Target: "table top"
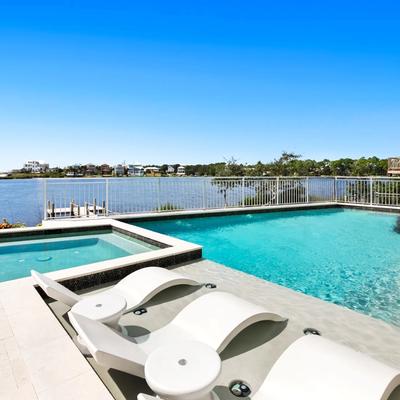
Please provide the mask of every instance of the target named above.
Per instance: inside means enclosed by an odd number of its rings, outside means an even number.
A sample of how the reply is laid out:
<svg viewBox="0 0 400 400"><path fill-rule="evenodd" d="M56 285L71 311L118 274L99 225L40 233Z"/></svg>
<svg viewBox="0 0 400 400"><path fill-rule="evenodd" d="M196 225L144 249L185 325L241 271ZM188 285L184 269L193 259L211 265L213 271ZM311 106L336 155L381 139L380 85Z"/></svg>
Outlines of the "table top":
<svg viewBox="0 0 400 400"><path fill-rule="evenodd" d="M196 398L200 392L206 394L212 390L221 370L221 360L217 352L209 346L203 343L194 341L182 341L158 347L149 355L145 364L145 376L148 384L154 392L160 395L185 399Z"/></svg>
<svg viewBox="0 0 400 400"><path fill-rule="evenodd" d="M116 317L124 312L127 306L125 298L115 293L101 293L90 295L86 297L74 305L71 310L74 313L79 314L100 322L106 322Z"/></svg>

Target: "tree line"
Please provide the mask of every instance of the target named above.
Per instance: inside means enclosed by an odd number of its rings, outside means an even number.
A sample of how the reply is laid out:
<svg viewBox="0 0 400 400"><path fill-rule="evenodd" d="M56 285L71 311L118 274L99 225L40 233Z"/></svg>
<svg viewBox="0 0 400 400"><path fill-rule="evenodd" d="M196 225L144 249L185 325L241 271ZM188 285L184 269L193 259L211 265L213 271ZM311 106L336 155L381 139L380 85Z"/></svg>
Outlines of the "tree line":
<svg viewBox="0 0 400 400"><path fill-rule="evenodd" d="M336 160L330 160L326 159L319 161L308 159L302 159L301 155L287 152L283 152L281 156L271 162L263 163L260 161L253 165L239 163L234 157L219 163L189 165L185 165L186 175L203 176L383 176L387 175L387 169L388 163L387 159L381 159L375 156L367 158L363 157L358 159L344 158Z"/></svg>

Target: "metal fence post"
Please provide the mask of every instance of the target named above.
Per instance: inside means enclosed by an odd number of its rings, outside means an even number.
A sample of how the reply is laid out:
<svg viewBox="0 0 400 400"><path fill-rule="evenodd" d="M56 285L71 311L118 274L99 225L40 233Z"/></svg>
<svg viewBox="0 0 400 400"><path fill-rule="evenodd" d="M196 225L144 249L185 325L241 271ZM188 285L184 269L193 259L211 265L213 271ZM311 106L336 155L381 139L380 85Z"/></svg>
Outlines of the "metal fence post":
<svg viewBox="0 0 400 400"><path fill-rule="evenodd" d="M306 202L309 203L309 177L306 177Z"/></svg>
<svg viewBox="0 0 400 400"><path fill-rule="evenodd" d="M158 212L161 212L161 200L160 196L161 188L161 178L159 177L160 178L156 178L158 179L157 186L157 198L158 208Z"/></svg>
<svg viewBox="0 0 400 400"><path fill-rule="evenodd" d="M279 205L279 187L280 179L278 176L276 179L276 204Z"/></svg>
<svg viewBox="0 0 400 400"><path fill-rule="evenodd" d="M337 176L335 176L334 181L334 200L337 204L338 200L338 196L337 185L338 180Z"/></svg>
<svg viewBox="0 0 400 400"><path fill-rule="evenodd" d="M242 187L242 207L245 207L245 177L242 177L242 183L241 181Z"/></svg>
<svg viewBox="0 0 400 400"><path fill-rule="evenodd" d="M370 180L370 204L372 207L373 203L373 178L371 175Z"/></svg>
<svg viewBox="0 0 400 400"><path fill-rule="evenodd" d="M44 179L43 184L43 214L44 220L47 220L48 215L47 204L47 179Z"/></svg>
<svg viewBox="0 0 400 400"><path fill-rule="evenodd" d="M207 179L203 178L202 192L203 200L203 208L205 211L207 207L206 200L206 180Z"/></svg>
<svg viewBox="0 0 400 400"><path fill-rule="evenodd" d="M105 209L106 207L105 214L107 216L109 216L109 180L107 177L105 182L106 184L106 188L105 198L106 196L105 205L106 203Z"/></svg>

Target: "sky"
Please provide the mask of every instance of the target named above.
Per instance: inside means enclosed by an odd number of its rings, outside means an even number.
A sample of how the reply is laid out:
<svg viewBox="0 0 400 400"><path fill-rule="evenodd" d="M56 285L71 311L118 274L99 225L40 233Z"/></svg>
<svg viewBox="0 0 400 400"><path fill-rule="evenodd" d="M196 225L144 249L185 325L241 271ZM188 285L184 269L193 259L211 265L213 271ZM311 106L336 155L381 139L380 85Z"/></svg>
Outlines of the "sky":
<svg viewBox="0 0 400 400"><path fill-rule="evenodd" d="M371 156L387 157L400 154L400 3L395 1L235 1L120 1L64 1L36 1L0 0L0 171L20 167L27 159L42 159L59 166L81 163L178 163L185 164L218 162L232 156L244 163L266 162L278 157L283 150L295 152L312 159Z"/></svg>

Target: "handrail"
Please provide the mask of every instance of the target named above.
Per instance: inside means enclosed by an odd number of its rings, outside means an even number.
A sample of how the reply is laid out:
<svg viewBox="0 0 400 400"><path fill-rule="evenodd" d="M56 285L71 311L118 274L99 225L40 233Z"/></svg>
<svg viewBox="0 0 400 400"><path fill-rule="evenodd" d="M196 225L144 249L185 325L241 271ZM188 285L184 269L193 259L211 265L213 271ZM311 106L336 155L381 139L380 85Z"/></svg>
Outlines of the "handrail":
<svg viewBox="0 0 400 400"><path fill-rule="evenodd" d="M45 207L44 218L63 218L80 216L84 214L92 216L116 214L161 213L165 211L188 210L205 210L238 207L246 208L279 205L310 204L319 202L380 205L400 207L400 177L364 176L353 177L343 176L308 177L292 176L277 177L263 176L247 176L243 177L198 177L172 178L168 177L104 178L83 178L46 180L43 186L44 193L43 197ZM68 213L72 200L78 209ZM82 211L85 206L92 209L90 213ZM49 201L52 208L46 206Z"/></svg>

